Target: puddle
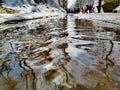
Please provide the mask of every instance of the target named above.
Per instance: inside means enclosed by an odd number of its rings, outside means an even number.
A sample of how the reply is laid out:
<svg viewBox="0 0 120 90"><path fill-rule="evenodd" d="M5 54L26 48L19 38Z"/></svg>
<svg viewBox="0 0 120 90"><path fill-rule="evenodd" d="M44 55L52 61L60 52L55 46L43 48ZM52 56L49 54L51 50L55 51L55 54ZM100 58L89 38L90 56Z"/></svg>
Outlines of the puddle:
<svg viewBox="0 0 120 90"><path fill-rule="evenodd" d="M86 20L80 20L73 16L69 16L59 19L39 19L22 22L4 24L0 25L0 86L1 90L120 90L120 80L117 79L120 74L119 70L120 66L120 36L119 29L112 27L108 27L110 23L106 23L104 26L95 24L95 22Z"/></svg>

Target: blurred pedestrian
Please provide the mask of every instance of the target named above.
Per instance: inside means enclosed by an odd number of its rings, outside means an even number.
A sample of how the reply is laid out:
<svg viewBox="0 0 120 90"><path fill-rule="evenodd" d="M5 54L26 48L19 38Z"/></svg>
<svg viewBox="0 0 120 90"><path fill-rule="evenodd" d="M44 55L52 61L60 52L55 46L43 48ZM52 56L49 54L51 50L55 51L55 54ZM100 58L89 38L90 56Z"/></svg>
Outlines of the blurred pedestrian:
<svg viewBox="0 0 120 90"><path fill-rule="evenodd" d="M88 13L89 7L87 4L84 12L84 13Z"/></svg>
<svg viewBox="0 0 120 90"><path fill-rule="evenodd" d="M92 13L92 5L88 5L88 9L89 13Z"/></svg>

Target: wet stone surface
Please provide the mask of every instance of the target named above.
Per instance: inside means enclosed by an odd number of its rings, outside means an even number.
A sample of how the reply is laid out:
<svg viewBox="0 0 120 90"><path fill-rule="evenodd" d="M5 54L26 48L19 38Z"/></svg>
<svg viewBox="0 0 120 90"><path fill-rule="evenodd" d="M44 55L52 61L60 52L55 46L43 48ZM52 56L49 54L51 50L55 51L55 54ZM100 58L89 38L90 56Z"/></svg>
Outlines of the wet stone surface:
<svg viewBox="0 0 120 90"><path fill-rule="evenodd" d="M0 89L3 90L120 90L120 35L120 31L119 26L105 22L101 23L96 21L80 20L73 16L68 16L64 18L54 19L39 19L21 22L8 23L0 25ZM101 25L105 23L104 26ZM109 25L110 24L110 28Z"/></svg>

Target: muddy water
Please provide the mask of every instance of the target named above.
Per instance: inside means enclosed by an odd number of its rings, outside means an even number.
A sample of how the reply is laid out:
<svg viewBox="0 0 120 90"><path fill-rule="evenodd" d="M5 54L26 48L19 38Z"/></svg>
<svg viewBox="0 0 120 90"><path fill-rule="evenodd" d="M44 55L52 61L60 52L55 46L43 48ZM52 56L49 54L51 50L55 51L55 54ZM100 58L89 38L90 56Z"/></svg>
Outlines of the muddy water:
<svg viewBox="0 0 120 90"><path fill-rule="evenodd" d="M104 22L96 21L80 20L73 16L68 16L64 18L54 19L45 19L35 20L20 22L11 22L4 24L0 25L0 90L120 90L120 35L119 26L112 24Z"/></svg>

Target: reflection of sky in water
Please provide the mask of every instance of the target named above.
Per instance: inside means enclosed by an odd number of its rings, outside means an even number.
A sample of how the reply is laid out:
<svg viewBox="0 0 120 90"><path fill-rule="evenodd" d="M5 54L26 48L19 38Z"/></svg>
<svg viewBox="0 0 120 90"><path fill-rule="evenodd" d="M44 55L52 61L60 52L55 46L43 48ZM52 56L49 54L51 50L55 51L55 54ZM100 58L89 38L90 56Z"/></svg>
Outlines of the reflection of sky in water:
<svg viewBox="0 0 120 90"><path fill-rule="evenodd" d="M75 23L75 18L70 16L67 16L67 27L66 31L68 32L69 36L76 34L74 33Z"/></svg>
<svg viewBox="0 0 120 90"><path fill-rule="evenodd" d="M89 52L86 52L86 51L82 49L78 49L74 46L73 45L69 45L66 51L67 53L68 51L68 53L71 57L72 58L76 60L79 60L86 65L90 64L90 61L92 56L87 53Z"/></svg>
<svg viewBox="0 0 120 90"><path fill-rule="evenodd" d="M14 61L10 61L6 64L8 64L10 68L9 76L13 76L11 77L16 76L13 78L18 77L16 79L20 77L18 76L21 76L21 74L23 71L23 69L19 66L19 62Z"/></svg>
<svg viewBox="0 0 120 90"><path fill-rule="evenodd" d="M90 60L91 60L91 55L87 54L89 53L85 51L86 50L76 48L75 45L84 45L95 44L95 42L82 40L73 39L70 37L74 37L79 38L83 36L86 36L84 35L79 36L81 35L75 35L78 33L75 33L75 28L77 27L76 24L75 19L76 21L75 17L69 16L67 18L68 22L67 20L67 29L66 30L68 33L69 34L68 39L71 43L69 43L69 45L66 51L67 51L67 52L71 57L72 58L76 60L79 60L86 65L88 65Z"/></svg>

